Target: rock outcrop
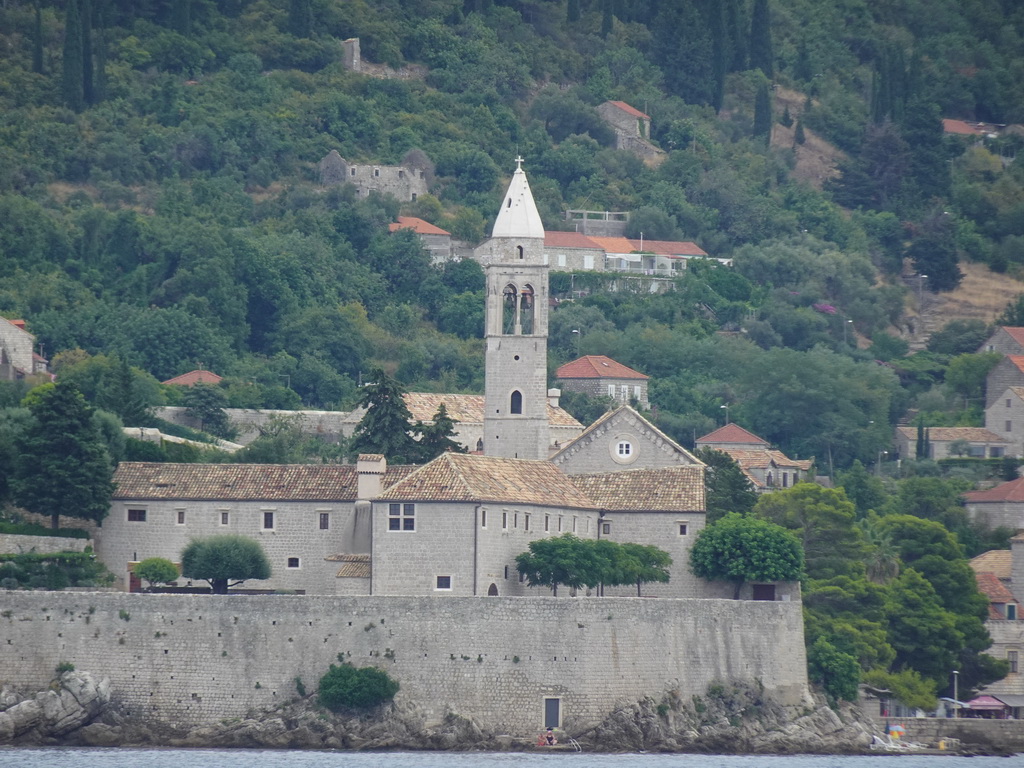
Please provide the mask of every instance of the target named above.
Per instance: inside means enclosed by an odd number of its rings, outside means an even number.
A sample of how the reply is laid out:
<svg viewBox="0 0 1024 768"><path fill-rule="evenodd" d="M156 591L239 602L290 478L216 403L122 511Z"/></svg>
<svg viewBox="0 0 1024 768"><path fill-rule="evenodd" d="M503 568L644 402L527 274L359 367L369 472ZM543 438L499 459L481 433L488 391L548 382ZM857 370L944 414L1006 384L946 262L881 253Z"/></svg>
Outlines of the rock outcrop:
<svg viewBox="0 0 1024 768"><path fill-rule="evenodd" d="M54 682L49 690L39 692L27 697L22 697L6 687L0 691L0 744L40 744L60 742L70 734L90 723L104 712L111 699L110 684L106 679L97 683L89 673L63 672Z"/></svg>

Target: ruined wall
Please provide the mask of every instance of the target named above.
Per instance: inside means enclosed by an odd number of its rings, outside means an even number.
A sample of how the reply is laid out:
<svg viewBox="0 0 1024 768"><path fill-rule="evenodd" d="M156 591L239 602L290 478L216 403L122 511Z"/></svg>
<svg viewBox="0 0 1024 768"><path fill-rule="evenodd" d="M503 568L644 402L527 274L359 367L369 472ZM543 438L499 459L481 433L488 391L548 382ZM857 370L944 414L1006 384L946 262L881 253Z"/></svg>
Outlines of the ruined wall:
<svg viewBox="0 0 1024 768"><path fill-rule="evenodd" d="M533 734L542 721L544 698L561 698L562 725L571 732L595 723L618 704L677 688L685 700L717 681L757 681L788 704L805 704L808 690L800 603L612 598L452 598L159 595L134 594L6 592L0 619L0 681L34 691L46 687L61 661L110 680L116 697L135 716L195 725L243 716L249 709L270 707L295 697L297 676L311 691L340 652L356 666L379 665L402 684L397 700L417 703L434 723L451 711L475 718L487 728L514 735Z"/></svg>

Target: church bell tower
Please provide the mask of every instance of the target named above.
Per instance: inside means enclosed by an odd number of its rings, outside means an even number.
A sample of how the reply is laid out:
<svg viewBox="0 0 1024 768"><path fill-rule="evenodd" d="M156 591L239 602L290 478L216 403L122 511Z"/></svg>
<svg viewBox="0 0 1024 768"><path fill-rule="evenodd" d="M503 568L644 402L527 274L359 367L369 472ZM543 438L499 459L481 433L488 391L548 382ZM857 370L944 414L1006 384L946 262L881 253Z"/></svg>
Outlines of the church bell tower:
<svg viewBox="0 0 1024 768"><path fill-rule="evenodd" d="M485 455L511 458L547 460L550 446L547 402L548 268L544 256L544 228L519 157L517 167L502 203L483 257L486 279L486 303L485 404L483 446Z"/></svg>

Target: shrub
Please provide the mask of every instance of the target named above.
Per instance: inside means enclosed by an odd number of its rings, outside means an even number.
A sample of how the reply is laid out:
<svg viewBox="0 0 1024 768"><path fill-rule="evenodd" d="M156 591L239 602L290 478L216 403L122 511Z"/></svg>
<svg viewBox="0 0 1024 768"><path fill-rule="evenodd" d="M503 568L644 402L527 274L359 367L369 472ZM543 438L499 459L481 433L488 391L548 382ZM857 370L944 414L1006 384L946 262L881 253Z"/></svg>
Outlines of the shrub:
<svg viewBox="0 0 1024 768"><path fill-rule="evenodd" d="M65 661L58 664L55 669L56 674L59 676L67 672L75 671L75 664Z"/></svg>
<svg viewBox="0 0 1024 768"><path fill-rule="evenodd" d="M321 678L319 685L319 702L333 712L344 708L355 709L367 709L392 699L399 690L399 684L385 672L371 667L357 669L350 664L336 665L331 664L329 671Z"/></svg>
<svg viewBox="0 0 1024 768"><path fill-rule="evenodd" d="M154 557L145 559L136 565L134 572L137 577L148 583L151 588L157 584L174 582L178 577L178 569L172 562L163 558Z"/></svg>

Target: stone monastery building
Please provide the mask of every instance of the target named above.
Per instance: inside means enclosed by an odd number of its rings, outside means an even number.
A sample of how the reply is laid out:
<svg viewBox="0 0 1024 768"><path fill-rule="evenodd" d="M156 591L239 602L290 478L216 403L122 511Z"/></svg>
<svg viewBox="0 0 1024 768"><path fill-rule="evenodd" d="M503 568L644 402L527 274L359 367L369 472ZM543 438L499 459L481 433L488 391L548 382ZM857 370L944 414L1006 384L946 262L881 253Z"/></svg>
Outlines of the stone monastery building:
<svg viewBox="0 0 1024 768"><path fill-rule="evenodd" d="M155 556L176 560L190 538L233 532L259 540L272 563L272 578L254 586L323 595L487 596L546 595L548 590L527 587L515 569L515 558L535 539L572 533L582 538L654 544L668 551L673 561L669 583L644 586L645 594L669 597L730 597L732 586L701 581L688 572L690 544L705 524L705 465L626 404L608 413L577 436L553 440L547 384L548 283L543 227L523 169L517 167L496 219L484 259L486 278L486 379L480 439L484 455L446 454L420 467L388 466L383 456L361 455L356 466L122 463L118 469L112 511L97 534L97 553L127 587L133 563ZM796 596L796 584L758 585L758 595L786 601ZM646 385L646 378L622 366L632 387ZM620 589L620 595L636 594L634 587Z"/></svg>

